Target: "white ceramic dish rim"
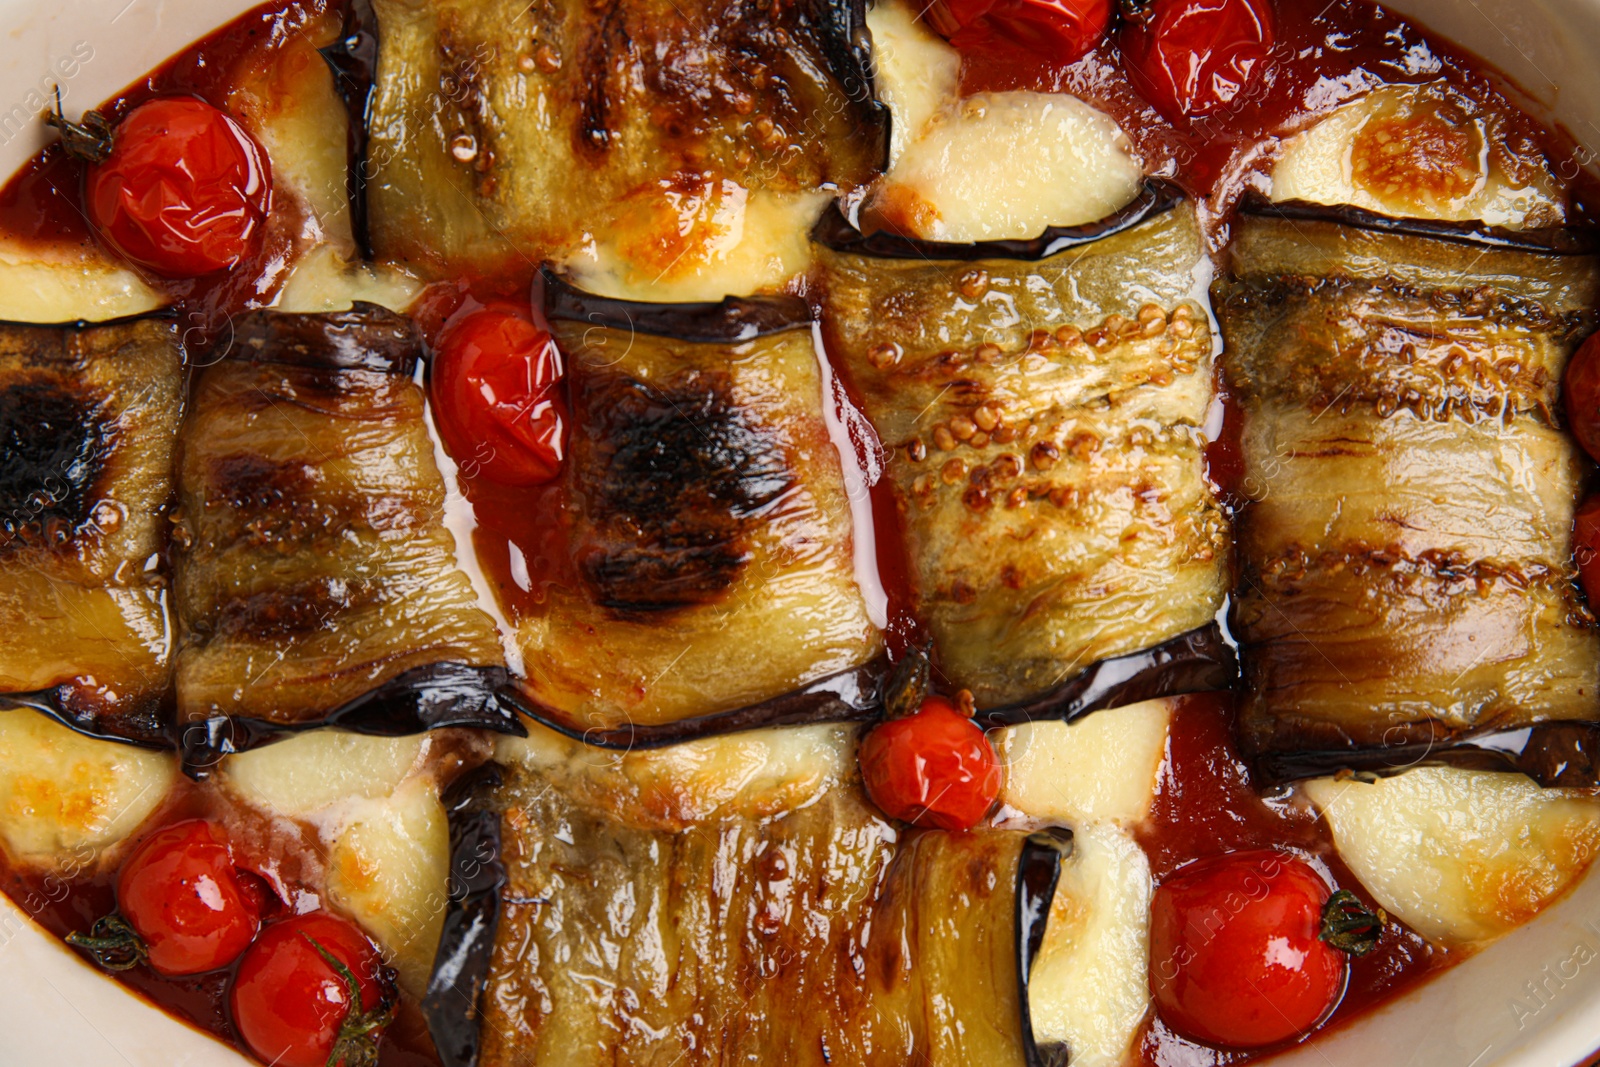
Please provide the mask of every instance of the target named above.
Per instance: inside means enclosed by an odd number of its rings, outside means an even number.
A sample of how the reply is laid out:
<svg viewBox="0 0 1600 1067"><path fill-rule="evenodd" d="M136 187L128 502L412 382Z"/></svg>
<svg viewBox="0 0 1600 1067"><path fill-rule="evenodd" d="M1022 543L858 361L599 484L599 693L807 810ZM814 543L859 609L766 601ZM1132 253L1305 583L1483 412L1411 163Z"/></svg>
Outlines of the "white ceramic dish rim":
<svg viewBox="0 0 1600 1067"><path fill-rule="evenodd" d="M1358 1022L1276 1060L1284 1067L1570 1067L1600 1046L1600 877L1591 877L1547 913L1465 963ZM255 5L242 0L0 0L0 174L9 174L43 143L35 117L53 85L60 84L69 112L98 102L218 25ZM125 992L34 926L14 904L0 895L0 1067L125 1064L129 1067L239 1067L247 1062L237 1054ZM1561 121L1582 146L1568 166L1594 166L1600 145L1600 0L1395 0L1389 5L1492 61L1526 91L1531 109Z"/></svg>

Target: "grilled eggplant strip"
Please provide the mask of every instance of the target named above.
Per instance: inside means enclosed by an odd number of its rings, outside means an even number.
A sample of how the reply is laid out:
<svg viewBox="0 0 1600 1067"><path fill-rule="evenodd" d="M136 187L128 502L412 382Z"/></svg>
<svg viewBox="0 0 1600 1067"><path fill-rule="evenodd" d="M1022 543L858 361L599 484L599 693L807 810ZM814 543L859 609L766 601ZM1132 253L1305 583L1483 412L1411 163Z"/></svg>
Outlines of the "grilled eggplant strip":
<svg viewBox="0 0 1600 1067"><path fill-rule="evenodd" d="M479 607L469 580L455 565L454 541L442 523L445 488L424 423L424 395L413 374L422 343L411 321L374 305L358 303L351 311L324 315L254 314L241 320L226 354L200 372L182 438L176 598L181 637L177 659L177 699L180 724L231 716L294 727L335 717L348 729L393 710L395 701L363 698L404 676L421 695L410 713L425 721L432 715L424 692L439 685L442 665L472 678L480 726L515 728L490 691L504 678L501 648L493 621ZM469 709L458 703L446 716L456 721Z"/></svg>
<svg viewBox="0 0 1600 1067"><path fill-rule="evenodd" d="M1102 660L1147 650L1212 624L1226 591L1226 521L1205 479L1200 428L1212 399L1212 342L1206 310L1194 298L1203 253L1194 211L1155 185L1134 206L1097 226L1049 235L1036 242L991 242L978 260L945 246L886 235L859 238L825 227L817 235L835 245L822 253L825 331L832 354L847 370L883 443L893 452L886 467L902 517L917 611L933 633L937 661L950 684L972 690L980 708L1031 703Z"/></svg>
<svg viewBox="0 0 1600 1067"><path fill-rule="evenodd" d="M91 736L128 740L156 748L167 744L163 699L170 677L167 583L164 553L166 514L171 502L173 444L183 409L182 355L174 322L154 316L96 325L0 326L0 707L31 707Z"/></svg>
<svg viewBox="0 0 1600 1067"><path fill-rule="evenodd" d="M1219 314L1228 340L1227 378L1243 409L1242 459L1247 501L1237 521L1242 584L1234 614L1248 690L1242 720L1245 743L1278 776L1405 767L1419 762L1500 763L1569 785L1578 766L1562 769L1557 753L1582 754L1593 728L1539 725L1596 719L1600 637L1572 582L1571 529L1583 468L1578 449L1559 426L1558 391L1567 356L1587 328L1600 284L1600 266L1570 234L1521 234L1482 244L1471 226L1429 236L1412 225L1375 225L1366 212L1275 205L1245 214L1231 253L1231 279L1219 286ZM1532 727L1520 743L1505 733Z"/></svg>
<svg viewBox="0 0 1600 1067"><path fill-rule="evenodd" d="M450 1065L648 1063L693 1049L711 1061L730 1062L750 1057L796 1064L994 1063L1033 1067L1060 1061L1034 1045L1026 1007L1027 973L1041 946L1062 859L1072 846L1067 832L900 832L875 813L853 780L762 778L733 795L723 774L710 774L722 791L716 802L683 798L694 814L670 802L675 788L632 767L584 769L583 749L575 747L577 764L514 759L502 770L503 784L458 807L451 820L457 885L428 1005L436 1043ZM491 938L493 961L482 959Z"/></svg>
<svg viewBox="0 0 1600 1067"><path fill-rule="evenodd" d="M573 583L552 587L542 608L517 620L518 636L528 668L523 700L545 720L570 733L620 740L670 740L699 728L683 723L788 698L766 708L787 722L807 690L835 675L849 679L879 656L883 644L854 577L850 517L839 456L828 435L809 313L800 302L785 298L727 301L719 305L649 305L591 298L551 279L546 294L547 315L566 360L575 427L562 477L569 502ZM813 713L825 717L858 717L866 686L852 681L842 695L818 689ZM653 333L688 325L692 341Z"/></svg>
<svg viewBox="0 0 1600 1067"><path fill-rule="evenodd" d="M521 0L373 0L381 43L368 123L368 180L372 241L379 254L425 265L437 259L481 263L522 246L561 247L580 237L580 231L654 203L679 183L713 174L748 191L798 192L868 182L883 166L887 150L887 113L872 95L862 0L811 0L779 5L733 0L686 6L666 0L539 0L531 5Z"/></svg>

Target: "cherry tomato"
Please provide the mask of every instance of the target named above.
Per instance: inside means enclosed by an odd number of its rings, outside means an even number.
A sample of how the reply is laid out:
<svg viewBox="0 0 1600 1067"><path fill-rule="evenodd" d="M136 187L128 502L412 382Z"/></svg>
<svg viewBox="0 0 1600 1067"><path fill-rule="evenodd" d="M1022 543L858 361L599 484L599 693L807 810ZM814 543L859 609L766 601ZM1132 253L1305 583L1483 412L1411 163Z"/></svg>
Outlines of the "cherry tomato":
<svg viewBox="0 0 1600 1067"><path fill-rule="evenodd" d="M945 698L927 696L914 714L877 725L861 742L858 757L867 792L875 804L888 815L918 825L961 831L975 826L988 814L1003 782L1003 770L983 730Z"/></svg>
<svg viewBox="0 0 1600 1067"><path fill-rule="evenodd" d="M1270 0L1156 0L1146 16L1126 21L1120 39L1127 70L1136 88L1170 120L1178 122L1211 114L1233 102L1255 81L1263 76L1275 36Z"/></svg>
<svg viewBox="0 0 1600 1067"><path fill-rule="evenodd" d="M241 961L230 992L230 1006L234 1024L250 1049L264 1062L283 1067L321 1067L329 1062L336 1043L345 1038L338 1063L354 1056L353 1042L377 1042L390 1007L388 980L376 947L359 929L346 920L322 911L287 918L267 926ZM322 955L326 952L346 967L359 990L360 1010L357 1014L348 979Z"/></svg>
<svg viewBox="0 0 1600 1067"><path fill-rule="evenodd" d="M228 115L199 99L185 97L153 99L132 109L113 131L109 157L88 167L84 181L87 215L102 238L125 258L161 276L176 278L200 276L233 267L259 246L271 198L270 166L262 148Z"/></svg>
<svg viewBox="0 0 1600 1067"><path fill-rule="evenodd" d="M1209 1044L1235 1048L1257 1048L1304 1035L1326 1018L1343 994L1347 971L1347 955L1319 938L1322 911L1331 894L1325 881L1304 861L1274 850L1249 850L1221 855L1187 864L1157 888L1152 902L1150 944L1151 989L1164 1022L1187 1037Z"/></svg>
<svg viewBox="0 0 1600 1067"><path fill-rule="evenodd" d="M1574 528L1574 557L1580 581L1591 607L1600 610L1600 494L1588 498L1576 512Z"/></svg>
<svg viewBox="0 0 1600 1067"><path fill-rule="evenodd" d="M1600 459L1600 333L1588 339L1576 352L1569 363L1564 377L1564 406L1572 432L1589 456Z"/></svg>
<svg viewBox="0 0 1600 1067"><path fill-rule="evenodd" d="M923 15L932 27L959 49L1019 46L1061 63L1073 62L1095 48L1105 34L1112 15L1112 0L934 0Z"/></svg>
<svg viewBox="0 0 1600 1067"><path fill-rule="evenodd" d="M235 867L231 852L206 821L195 819L164 827L143 840L122 866L117 887L118 910L147 945L150 967L166 975L186 975L225 967L242 954L258 932L262 903Z"/></svg>
<svg viewBox="0 0 1600 1067"><path fill-rule="evenodd" d="M566 416L555 386L561 374L560 356L550 335L516 314L496 308L484 308L449 326L441 338L430 384L438 427L447 447L465 472L510 485L537 485L553 480L558 475L565 451Z"/></svg>

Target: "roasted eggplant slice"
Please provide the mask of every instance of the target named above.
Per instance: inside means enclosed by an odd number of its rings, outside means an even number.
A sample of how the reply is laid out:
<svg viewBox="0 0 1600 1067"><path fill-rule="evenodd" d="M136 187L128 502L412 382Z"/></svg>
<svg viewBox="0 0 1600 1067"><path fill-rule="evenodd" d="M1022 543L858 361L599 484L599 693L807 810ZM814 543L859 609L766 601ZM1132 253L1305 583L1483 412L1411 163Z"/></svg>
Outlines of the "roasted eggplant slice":
<svg viewBox="0 0 1600 1067"><path fill-rule="evenodd" d="M1538 771L1543 744L1503 733L1568 720L1597 720L1600 634L1574 587L1571 530L1583 468L1577 448L1559 425L1558 389L1572 345L1588 330L1600 283L1600 264L1561 233L1487 231L1470 224L1400 222L1346 209L1255 203L1241 221L1231 255L1231 279L1219 286L1219 313L1228 343L1227 379L1242 408L1243 509L1237 522L1241 580L1234 616L1248 688L1242 719L1246 746L1278 777L1459 759L1471 766L1522 760ZM1454 747L1462 739L1496 732L1500 737ZM1540 776L1572 782L1560 767Z"/></svg>
<svg viewBox="0 0 1600 1067"><path fill-rule="evenodd" d="M164 531L172 490L173 449L183 408L183 374L176 325L165 318L147 318L100 325L0 326L0 706L31 706L87 733L160 745L165 734L161 704L170 676Z"/></svg>
<svg viewBox="0 0 1600 1067"><path fill-rule="evenodd" d="M501 787L453 815L459 904L452 905L429 1006L437 1044L451 1065L651 1063L693 1051L708 1060L827 1064L978 1063L1030 1067L1049 1062L1033 1044L1025 981L1041 946L1069 834L904 832L875 813L848 770L850 747L835 736L847 726L767 731L763 738L719 739L710 749L737 748L736 768L712 752L709 770L696 764L710 752L635 754L619 766L596 766L592 751L544 732L512 746ZM709 795L681 796L699 781L711 786ZM493 940L492 960L482 960L485 927ZM726 772L743 768L754 775L732 782Z"/></svg>
<svg viewBox="0 0 1600 1067"><path fill-rule="evenodd" d="M1051 714L1049 694L1060 690L1063 716L1088 710L1081 697L1096 662L1150 650L1212 625L1227 587L1227 524L1204 475L1201 429L1213 396L1211 330L1194 284L1204 256L1194 211L1167 186L1151 184L1132 206L1094 226L1050 230L1035 240L948 246L880 232L862 236L836 215L825 217L815 236L823 243L824 329L832 355L846 368L890 457L887 470L902 518L916 607L934 638L937 662L951 684L972 690L980 708L1015 707L1025 718ZM1171 684L1129 693L1130 701L1229 684L1232 657L1223 641L1202 637L1178 657L1204 652L1199 672L1171 671Z"/></svg>
<svg viewBox="0 0 1600 1067"><path fill-rule="evenodd" d="M454 540L443 524L445 488L424 422L424 393L413 376L422 344L411 321L374 305L358 303L351 311L324 315L257 313L240 320L229 349L200 373L182 439L176 589L181 636L177 656L177 698L180 722L227 718L229 725L207 727L223 751L263 730L333 720L346 728L392 733L449 723L511 728L511 717L491 696L505 674L497 630L456 561Z"/></svg>
<svg viewBox="0 0 1600 1067"><path fill-rule="evenodd" d="M726 212L755 206L744 199L861 184L876 175L886 156L887 118L871 91L861 0L809 0L780 4L727 0L685 6L669 0L491 0L374 0L380 46L369 120L368 172L372 242L378 254L426 264L436 259L477 263L505 257L526 246L560 248L582 243L596 228L616 225L640 244L631 253L650 259L653 219L664 211L673 236L683 224L710 241L738 240L724 225Z"/></svg>
<svg viewBox="0 0 1600 1067"><path fill-rule="evenodd" d="M563 473L570 511L571 584L552 587L541 609L517 620L527 670L523 699L532 713L561 728L619 743L674 740L703 733L707 715L728 729L828 718L860 718L876 697L876 686L859 671L881 652L881 638L854 577L850 513L839 456L825 426L820 372L807 307L788 297L730 301L714 305L651 305L593 297L548 278L545 308L565 356L576 427Z"/></svg>

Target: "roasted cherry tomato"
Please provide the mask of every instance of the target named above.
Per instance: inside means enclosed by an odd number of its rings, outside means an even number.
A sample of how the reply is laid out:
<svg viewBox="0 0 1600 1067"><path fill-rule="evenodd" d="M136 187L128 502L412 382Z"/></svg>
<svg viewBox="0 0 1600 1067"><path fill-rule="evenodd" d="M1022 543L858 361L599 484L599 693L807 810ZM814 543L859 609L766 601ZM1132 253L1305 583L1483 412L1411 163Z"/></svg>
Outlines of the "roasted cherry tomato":
<svg viewBox="0 0 1600 1067"><path fill-rule="evenodd" d="M914 714L878 725L861 742L858 757L867 793L878 807L892 817L920 825L960 831L975 826L989 813L1005 777L995 752L982 729L947 700L932 696L925 698Z"/></svg>
<svg viewBox="0 0 1600 1067"><path fill-rule="evenodd" d="M1600 333L1588 339L1577 351L1569 362L1564 381L1564 406L1572 432L1580 444L1592 457L1600 459Z"/></svg>
<svg viewBox="0 0 1600 1067"><path fill-rule="evenodd" d="M371 1052L393 1012L392 983L372 942L353 924L323 911L288 918L268 925L240 963L229 995L233 1022L249 1048L264 1062L284 1067L300 1067L377 1062L364 1057Z"/></svg>
<svg viewBox="0 0 1600 1067"><path fill-rule="evenodd" d="M438 428L450 452L465 472L509 485L537 485L556 478L565 454L566 417L555 386L561 374L560 356L550 335L514 312L485 307L450 325L441 337L430 383Z"/></svg>
<svg viewBox="0 0 1600 1067"><path fill-rule="evenodd" d="M1112 0L935 0L923 14L930 25L959 49L990 49L1017 45L1059 63L1071 62L1092 51L1105 35L1112 13Z"/></svg>
<svg viewBox="0 0 1600 1067"><path fill-rule="evenodd" d="M125 258L163 277L178 278L201 276L233 267L259 247L271 199L271 169L262 148L228 115L199 99L181 97L153 99L132 109L109 134L108 152L103 144L86 172L84 190L87 215L103 240ZM83 127L75 128L79 136L68 138L69 152L86 143Z"/></svg>
<svg viewBox="0 0 1600 1067"><path fill-rule="evenodd" d="M1347 955L1319 937L1323 910L1331 890L1314 869L1298 858L1272 850L1251 850L1202 859L1180 869L1157 888L1152 904L1150 940L1151 987L1160 1015L1169 1027L1194 1040L1231 1048L1255 1048L1303 1036L1327 1017L1342 996L1347 976Z"/></svg>
<svg viewBox="0 0 1600 1067"><path fill-rule="evenodd" d="M121 915L145 943L151 968L168 975L186 975L226 967L243 953L258 931L262 902L235 866L232 853L206 821L195 819L164 827L143 840L122 866L117 885L117 903Z"/></svg>
<svg viewBox="0 0 1600 1067"><path fill-rule="evenodd" d="M1270 0L1156 0L1143 16L1126 21L1120 39L1127 70L1136 87L1163 115L1176 122L1208 115L1229 105L1265 73L1275 36Z"/></svg>
<svg viewBox="0 0 1600 1067"><path fill-rule="evenodd" d="M1575 517L1574 540L1574 555L1579 574L1580 582L1592 608L1600 609L1600 494L1588 498L1578 510Z"/></svg>

